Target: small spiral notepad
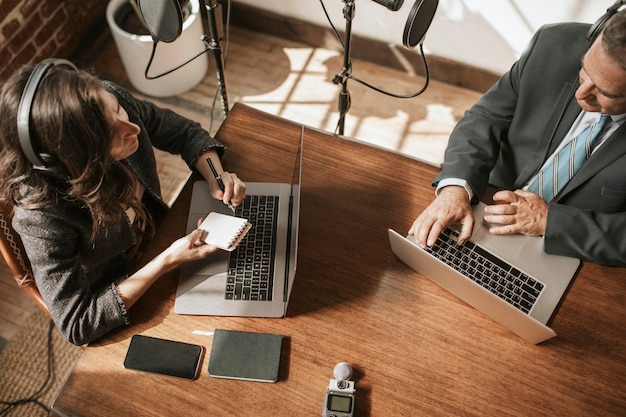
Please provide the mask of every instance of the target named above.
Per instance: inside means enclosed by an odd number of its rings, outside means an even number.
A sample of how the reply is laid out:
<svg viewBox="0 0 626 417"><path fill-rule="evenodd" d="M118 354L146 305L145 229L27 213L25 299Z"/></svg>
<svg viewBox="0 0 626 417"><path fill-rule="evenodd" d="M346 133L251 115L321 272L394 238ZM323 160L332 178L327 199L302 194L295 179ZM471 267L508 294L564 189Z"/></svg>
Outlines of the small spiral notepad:
<svg viewBox="0 0 626 417"><path fill-rule="evenodd" d="M210 212L199 227L204 231L203 241L208 244L216 246L223 250L230 251L234 250L246 234L251 229L251 224L247 219L223 214L215 212Z"/></svg>

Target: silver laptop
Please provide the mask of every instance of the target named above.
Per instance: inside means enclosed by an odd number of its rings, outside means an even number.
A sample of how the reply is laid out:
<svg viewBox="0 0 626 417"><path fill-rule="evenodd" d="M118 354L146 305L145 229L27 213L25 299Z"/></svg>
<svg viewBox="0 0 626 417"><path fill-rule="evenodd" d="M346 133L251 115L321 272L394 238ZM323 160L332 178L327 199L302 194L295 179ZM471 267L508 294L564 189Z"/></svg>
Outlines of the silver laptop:
<svg viewBox="0 0 626 417"><path fill-rule="evenodd" d="M488 232L489 226L482 220L485 204L480 203L474 207L475 226L471 239L462 246L456 244L458 233L454 228L448 228L438 239L433 248L423 249L417 244L413 236L405 237L390 229L388 231L392 251L403 262L526 340L535 344L557 336L549 326L580 265L579 259L547 254L543 250L543 238L520 235L494 235Z"/></svg>
<svg viewBox="0 0 626 417"><path fill-rule="evenodd" d="M231 252L219 251L202 260L181 265L174 309L175 313L193 315L237 316L258 317L284 317L295 277L299 221L302 166L302 150L304 131L302 126L299 146L295 161L292 184L274 183L246 182L246 201L236 209L235 215L249 219L253 226L235 250ZM211 197L206 180L194 182L187 226L188 233L197 228L197 221L213 211L229 214L234 214L223 203Z"/></svg>

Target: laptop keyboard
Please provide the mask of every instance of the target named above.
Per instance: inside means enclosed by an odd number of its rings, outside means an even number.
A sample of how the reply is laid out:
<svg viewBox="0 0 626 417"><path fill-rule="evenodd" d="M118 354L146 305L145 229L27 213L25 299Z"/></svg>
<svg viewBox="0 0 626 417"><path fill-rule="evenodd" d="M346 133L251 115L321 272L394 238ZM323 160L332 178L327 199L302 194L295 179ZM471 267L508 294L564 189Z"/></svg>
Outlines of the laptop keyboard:
<svg viewBox="0 0 626 417"><path fill-rule="evenodd" d="M252 226L237 248L230 253L225 296L226 300L272 301L275 248L276 244L274 238L276 236L279 196L246 195L244 202L235 209L235 216L248 219Z"/></svg>
<svg viewBox="0 0 626 417"><path fill-rule="evenodd" d="M459 233L447 227L439 237L434 245L426 250L440 260L507 302L525 313L529 313L544 287L544 284L529 276L503 260L497 257L471 241L467 241L460 247L456 242Z"/></svg>

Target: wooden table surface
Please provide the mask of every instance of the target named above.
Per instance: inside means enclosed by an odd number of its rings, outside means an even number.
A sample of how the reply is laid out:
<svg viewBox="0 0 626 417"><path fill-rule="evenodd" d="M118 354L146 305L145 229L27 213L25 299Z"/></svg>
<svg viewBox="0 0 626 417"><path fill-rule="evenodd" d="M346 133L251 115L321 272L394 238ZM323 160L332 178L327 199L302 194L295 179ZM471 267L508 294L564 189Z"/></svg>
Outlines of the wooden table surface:
<svg viewBox="0 0 626 417"><path fill-rule="evenodd" d="M129 313L133 324L89 345L54 404L54 416L320 416L323 396L336 363L346 361L354 367L358 416L626 416L626 270L584 263L552 326L558 336L540 345L531 345L398 261L389 248L387 227L405 233L416 216L434 198L430 183L437 170L415 160L307 127L304 140L302 198L297 275L285 319L184 316L173 313L177 279L176 270L160 279ZM290 182L301 126L236 103L217 135L229 148L223 165L247 181ZM281 359L280 380L275 384L209 378L207 368L212 338L191 334L194 329L212 330L216 328L283 334L285 338ZM123 361L132 335L136 333L205 345L200 377L189 381L123 369ZM184 233L190 189L186 187L145 255L152 256Z"/></svg>

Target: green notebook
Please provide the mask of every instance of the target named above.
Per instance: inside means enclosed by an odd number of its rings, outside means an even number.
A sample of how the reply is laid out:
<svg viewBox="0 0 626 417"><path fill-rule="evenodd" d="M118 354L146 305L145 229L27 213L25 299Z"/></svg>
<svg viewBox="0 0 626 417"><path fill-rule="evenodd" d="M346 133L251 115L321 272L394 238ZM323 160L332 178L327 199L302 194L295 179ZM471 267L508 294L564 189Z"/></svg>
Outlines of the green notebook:
<svg viewBox="0 0 626 417"><path fill-rule="evenodd" d="M269 382L274 383L278 381L279 368L283 336L278 334L271 334L215 329L213 338L208 367L208 372L211 377L246 380L261 382Z"/></svg>

